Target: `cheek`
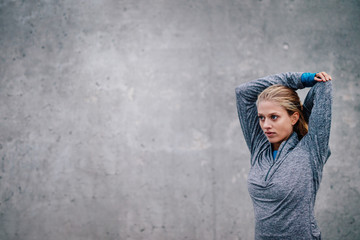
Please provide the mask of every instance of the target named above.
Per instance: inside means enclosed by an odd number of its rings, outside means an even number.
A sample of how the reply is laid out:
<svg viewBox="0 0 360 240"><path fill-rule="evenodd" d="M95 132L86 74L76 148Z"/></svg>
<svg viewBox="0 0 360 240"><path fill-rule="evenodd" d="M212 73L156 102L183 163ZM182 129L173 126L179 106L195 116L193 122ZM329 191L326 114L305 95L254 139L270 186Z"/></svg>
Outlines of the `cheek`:
<svg viewBox="0 0 360 240"><path fill-rule="evenodd" d="M292 132L293 130L293 126L291 125L289 125L288 130L288 132Z"/></svg>
<svg viewBox="0 0 360 240"><path fill-rule="evenodd" d="M289 133L293 131L293 126L289 120L290 119L282 119L282 121L279 121L277 125L278 129L283 132L283 133L287 135Z"/></svg>
<svg viewBox="0 0 360 240"><path fill-rule="evenodd" d="M285 123L284 124L284 130L287 132L292 132L293 130L293 124L292 126L291 122L287 122Z"/></svg>

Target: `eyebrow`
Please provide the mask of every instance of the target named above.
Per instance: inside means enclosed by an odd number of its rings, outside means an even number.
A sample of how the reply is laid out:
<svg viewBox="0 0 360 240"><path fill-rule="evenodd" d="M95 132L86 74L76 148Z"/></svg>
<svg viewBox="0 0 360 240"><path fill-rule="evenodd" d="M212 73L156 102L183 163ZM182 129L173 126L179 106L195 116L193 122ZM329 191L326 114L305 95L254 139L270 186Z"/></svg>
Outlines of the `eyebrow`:
<svg viewBox="0 0 360 240"><path fill-rule="evenodd" d="M273 112L271 113L267 114L269 115L279 115L279 113L277 112ZM264 115L266 114L258 113L258 115Z"/></svg>

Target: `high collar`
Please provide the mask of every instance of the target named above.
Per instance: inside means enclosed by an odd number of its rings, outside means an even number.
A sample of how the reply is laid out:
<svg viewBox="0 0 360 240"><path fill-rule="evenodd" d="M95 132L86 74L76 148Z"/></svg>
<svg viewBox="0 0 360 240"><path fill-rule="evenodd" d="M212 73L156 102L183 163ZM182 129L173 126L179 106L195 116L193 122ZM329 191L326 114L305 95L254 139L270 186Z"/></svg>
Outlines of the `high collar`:
<svg viewBox="0 0 360 240"><path fill-rule="evenodd" d="M276 171L276 170L286 158L287 154L293 149L295 148L299 141L298 136L296 132L293 132L291 136L285 141L283 141L280 145L276 158L272 163L270 168L269 168L265 178L266 179L263 180L268 181ZM272 149L271 144L269 141L270 147L268 153L269 158L273 159L272 156Z"/></svg>
<svg viewBox="0 0 360 240"><path fill-rule="evenodd" d="M298 136L296 132L293 132L287 140L283 141L280 145L278 149L278 151L276 159L279 159L281 156L279 155L283 155L282 156L287 153L293 149L298 143L299 141ZM269 141L271 152L273 151L271 143Z"/></svg>

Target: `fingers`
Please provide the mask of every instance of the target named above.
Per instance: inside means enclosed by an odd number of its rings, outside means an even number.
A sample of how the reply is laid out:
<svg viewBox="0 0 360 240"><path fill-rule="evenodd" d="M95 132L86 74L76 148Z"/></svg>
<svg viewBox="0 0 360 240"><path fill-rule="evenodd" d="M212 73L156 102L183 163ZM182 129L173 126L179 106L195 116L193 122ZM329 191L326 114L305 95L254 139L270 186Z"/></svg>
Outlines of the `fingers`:
<svg viewBox="0 0 360 240"><path fill-rule="evenodd" d="M321 81L324 82L332 80L331 76L325 72L320 72L316 74L314 80L321 82Z"/></svg>

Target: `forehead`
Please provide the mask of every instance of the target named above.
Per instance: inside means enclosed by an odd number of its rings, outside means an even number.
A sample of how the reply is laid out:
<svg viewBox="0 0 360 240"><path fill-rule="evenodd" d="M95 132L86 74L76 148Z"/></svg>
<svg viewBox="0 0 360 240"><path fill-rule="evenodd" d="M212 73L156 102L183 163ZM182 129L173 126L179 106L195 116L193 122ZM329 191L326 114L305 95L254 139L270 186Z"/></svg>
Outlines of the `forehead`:
<svg viewBox="0 0 360 240"><path fill-rule="evenodd" d="M265 115L275 113L279 113L279 114L283 113L287 113L285 109L277 103L272 101L260 101L257 108L259 114L263 114Z"/></svg>

